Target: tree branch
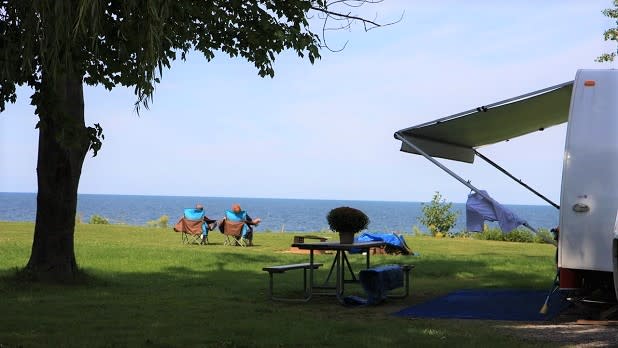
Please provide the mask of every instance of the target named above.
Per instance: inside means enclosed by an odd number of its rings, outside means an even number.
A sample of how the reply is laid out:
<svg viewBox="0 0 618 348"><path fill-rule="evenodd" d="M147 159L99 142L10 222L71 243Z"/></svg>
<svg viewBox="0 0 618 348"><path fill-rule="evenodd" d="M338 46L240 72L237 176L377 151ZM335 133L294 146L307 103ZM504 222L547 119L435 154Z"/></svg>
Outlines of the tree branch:
<svg viewBox="0 0 618 348"><path fill-rule="evenodd" d="M322 44L319 46L325 48L333 52L340 52L347 46L348 40L344 43L343 47L336 49L331 48L327 42L326 36L326 32L346 29L350 29L352 24L356 21L361 22L366 32L375 28L389 26L400 22L403 18L405 11L402 14L398 20L383 24L374 19L369 19L360 15L356 15L351 12L346 13L337 11L329 10L331 8L335 5L342 4L349 8L358 8L366 4L377 4L383 2L383 0L335 0L330 2L326 2L321 6L316 6L312 5L310 9L324 15L318 17L323 20L322 31ZM344 21L344 23L333 27L329 27L329 20L340 21Z"/></svg>
<svg viewBox="0 0 618 348"><path fill-rule="evenodd" d="M328 16L332 16L339 17L334 19L338 20L342 20L346 19L351 20L358 20L365 24L371 24L375 27L379 27L384 26L376 22L357 16L351 15L350 13L346 14L330 11L326 9L323 9L318 7L312 6L311 9L327 14Z"/></svg>

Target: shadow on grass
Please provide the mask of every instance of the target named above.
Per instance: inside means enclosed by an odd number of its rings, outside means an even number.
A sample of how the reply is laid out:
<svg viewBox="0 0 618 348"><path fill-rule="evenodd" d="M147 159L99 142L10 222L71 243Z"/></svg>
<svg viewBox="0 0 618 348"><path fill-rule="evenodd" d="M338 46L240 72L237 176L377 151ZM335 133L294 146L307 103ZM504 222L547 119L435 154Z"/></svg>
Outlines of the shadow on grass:
<svg viewBox="0 0 618 348"><path fill-rule="evenodd" d="M267 299L268 274L260 269L265 266L309 259L307 255L260 254L221 251L215 254L204 254L203 263L183 265L159 262L157 271L140 271L138 265L123 271L107 271L95 268L83 270L83 281L68 286L32 283L17 276L16 270L0 270L2 295L0 313L11 313L0 321L0 344L29 346L81 346L90 345L110 347L121 346L254 346L259 347L282 346L337 346L339 341L351 346L366 347L368 342L376 342L375 332L390 332L379 337L379 344L387 346L406 346L412 339L420 345L467 346L484 346L496 339L484 331L490 328L475 328L475 336L469 333L470 327L460 324L409 321L392 318L389 314L418 300L414 283L424 282L435 286L427 291L438 296L448 288L487 286L486 279L493 279L499 286L512 287L522 279L538 283L545 282L544 276L520 270L494 271L490 262L452 259L448 260L399 257L373 257L374 264L401 263L415 263L411 295L408 299L388 301L387 306L356 308L341 307L332 296L320 296L304 304L273 302ZM302 271L291 271L276 277L277 290L295 295L302 286ZM317 275L324 278L333 255L319 255L325 266ZM349 257L356 272L363 266L364 255ZM475 275L470 279L460 279L461 271Z"/></svg>
<svg viewBox="0 0 618 348"><path fill-rule="evenodd" d="M525 258L525 262L518 261L512 263L502 260L474 260L442 259L420 259L415 262L414 276L416 280L421 281L425 280L431 283L445 283L447 289L470 288L474 287L483 288L546 288L552 284L555 273L555 267L547 257L533 256ZM548 271L539 271L544 269Z"/></svg>
<svg viewBox="0 0 618 348"><path fill-rule="evenodd" d="M73 277L62 279L41 278L40 276L26 268L21 268L15 267L5 271L0 270L0 283L4 283L22 287L35 286L57 286L78 287L82 286L86 287L91 286L104 286L108 284L106 280L96 276L80 268Z"/></svg>
<svg viewBox="0 0 618 348"><path fill-rule="evenodd" d="M282 263L282 254L258 254L227 252L219 252L216 256L199 264L192 264L184 266L162 264L160 270L155 272L140 272L138 268L128 271L107 272L95 269L82 268L76 278L63 285L75 287L83 286L87 287L106 286L112 284L132 283L138 278L142 278L140 282L146 283L189 284L195 282L202 283L204 278L214 281L222 280L227 284L236 284L241 286L247 283L261 282L266 287L268 278L266 273L261 271L262 267ZM486 287L486 280L491 280L491 287L521 286L527 284L531 287L543 286L553 279L554 273L553 265L544 256L528 256L525 263L504 263L503 259L495 263L484 260L423 258L400 256L384 256L372 258L374 264L405 263L414 264L413 277L414 281L430 280L439 282L443 281L455 286L460 282L466 283L460 285ZM45 283L37 281L26 269L13 268L8 270L0 271L0 282L22 285ZM325 275L330 267L333 255L316 255L316 262L324 262L324 267L316 274ZM357 255L348 257L354 269L358 271L364 267L364 256ZM293 259L295 263L309 257L305 255L285 255L286 259ZM536 269L530 269L530 264L539 264L549 268L547 274ZM293 271L291 273L298 272L298 278L302 280L302 271ZM462 274L466 274L468 279L462 279Z"/></svg>

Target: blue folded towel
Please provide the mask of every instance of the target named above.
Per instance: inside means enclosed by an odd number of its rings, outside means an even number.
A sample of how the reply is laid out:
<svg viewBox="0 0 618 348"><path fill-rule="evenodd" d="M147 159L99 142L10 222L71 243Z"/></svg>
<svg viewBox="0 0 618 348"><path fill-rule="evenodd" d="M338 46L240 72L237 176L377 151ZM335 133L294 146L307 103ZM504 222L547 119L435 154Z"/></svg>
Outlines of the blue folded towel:
<svg viewBox="0 0 618 348"><path fill-rule="evenodd" d="M404 282L404 275L401 266L397 265L384 265L369 269L361 270L359 273L359 280L367 295L367 300L354 296L349 296L344 300L348 304L363 304L374 305L383 302L386 298L389 290L395 289L403 286Z"/></svg>

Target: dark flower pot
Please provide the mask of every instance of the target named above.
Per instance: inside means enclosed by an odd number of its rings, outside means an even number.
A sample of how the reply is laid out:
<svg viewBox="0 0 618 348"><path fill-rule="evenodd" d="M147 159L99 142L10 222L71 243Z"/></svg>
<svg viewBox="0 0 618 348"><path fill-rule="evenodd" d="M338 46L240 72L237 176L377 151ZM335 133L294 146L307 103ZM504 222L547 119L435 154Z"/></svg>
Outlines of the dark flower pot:
<svg viewBox="0 0 618 348"><path fill-rule="evenodd" d="M354 242L354 237L355 233L353 232L339 232L340 245L341 244L353 244Z"/></svg>

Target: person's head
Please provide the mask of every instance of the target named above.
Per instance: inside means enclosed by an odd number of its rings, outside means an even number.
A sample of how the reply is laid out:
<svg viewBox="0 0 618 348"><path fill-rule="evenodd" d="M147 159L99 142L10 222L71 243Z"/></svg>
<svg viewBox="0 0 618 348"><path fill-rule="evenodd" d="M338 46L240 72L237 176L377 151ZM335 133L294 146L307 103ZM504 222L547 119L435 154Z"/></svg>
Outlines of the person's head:
<svg viewBox="0 0 618 348"><path fill-rule="evenodd" d="M241 212L241 208L239 204L236 203L232 205L232 212L236 213L240 213Z"/></svg>
<svg viewBox="0 0 618 348"><path fill-rule="evenodd" d="M198 205L197 203L195 209L199 210L203 210L204 208L204 206L203 205L198 203Z"/></svg>

